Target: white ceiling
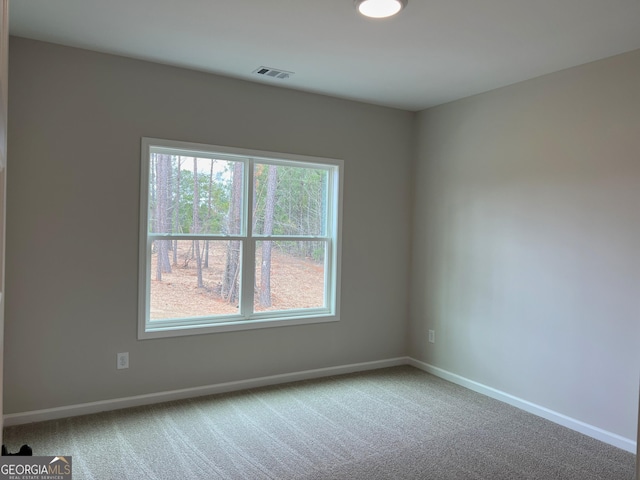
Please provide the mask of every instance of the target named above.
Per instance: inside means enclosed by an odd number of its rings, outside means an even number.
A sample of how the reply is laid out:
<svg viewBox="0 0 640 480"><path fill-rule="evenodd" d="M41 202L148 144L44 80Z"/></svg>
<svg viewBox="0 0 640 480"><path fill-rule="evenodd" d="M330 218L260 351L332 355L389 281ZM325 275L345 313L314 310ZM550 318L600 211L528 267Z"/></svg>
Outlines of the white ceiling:
<svg viewBox="0 0 640 480"><path fill-rule="evenodd" d="M357 15L352 0L12 0L10 7L10 33L14 35L185 67L243 79L414 111L584 63L640 48L640 0L410 0L407 8L396 17L384 20L371 20ZM267 79L251 73L260 65L295 72L288 80Z"/></svg>

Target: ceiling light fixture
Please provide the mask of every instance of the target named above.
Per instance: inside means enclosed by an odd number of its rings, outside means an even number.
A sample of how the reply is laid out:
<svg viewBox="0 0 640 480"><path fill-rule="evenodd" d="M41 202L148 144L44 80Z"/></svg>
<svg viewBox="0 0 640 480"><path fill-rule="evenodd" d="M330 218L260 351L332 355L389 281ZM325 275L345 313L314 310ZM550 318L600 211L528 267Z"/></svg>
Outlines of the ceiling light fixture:
<svg viewBox="0 0 640 480"><path fill-rule="evenodd" d="M362 15L373 18L384 18L393 16L400 12L407 4L408 0L355 0L355 5L357 9Z"/></svg>

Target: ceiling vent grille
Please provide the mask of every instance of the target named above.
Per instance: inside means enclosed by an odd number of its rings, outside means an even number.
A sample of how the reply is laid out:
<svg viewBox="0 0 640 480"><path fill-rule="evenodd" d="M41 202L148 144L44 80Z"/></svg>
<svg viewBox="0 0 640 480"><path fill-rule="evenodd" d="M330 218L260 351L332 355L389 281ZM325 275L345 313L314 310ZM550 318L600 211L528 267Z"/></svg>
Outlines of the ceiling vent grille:
<svg viewBox="0 0 640 480"><path fill-rule="evenodd" d="M286 71L262 66L251 72L261 76L279 79L282 80L290 78L295 72Z"/></svg>

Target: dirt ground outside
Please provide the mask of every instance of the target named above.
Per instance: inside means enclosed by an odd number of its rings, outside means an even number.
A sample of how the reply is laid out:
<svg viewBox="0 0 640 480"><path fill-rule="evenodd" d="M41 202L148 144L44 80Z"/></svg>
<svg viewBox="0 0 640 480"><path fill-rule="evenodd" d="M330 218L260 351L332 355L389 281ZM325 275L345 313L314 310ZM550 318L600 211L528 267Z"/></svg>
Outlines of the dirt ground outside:
<svg viewBox="0 0 640 480"><path fill-rule="evenodd" d="M192 240L178 241L177 262L173 264L173 251L169 252L172 269L171 273L163 273L161 282L156 280L156 253L152 253L150 319L155 320L161 319L233 314L238 312L238 302L231 302L221 297L220 292L226 260L227 241L209 241L209 267L202 270L204 288L197 288L197 270ZM273 248L271 268L271 307L263 307L258 304L260 277L260 268L256 269L256 285L254 297L254 311L286 310L304 308L321 307L324 303L324 265L308 259L297 258ZM204 250L204 241L200 241L200 249Z"/></svg>

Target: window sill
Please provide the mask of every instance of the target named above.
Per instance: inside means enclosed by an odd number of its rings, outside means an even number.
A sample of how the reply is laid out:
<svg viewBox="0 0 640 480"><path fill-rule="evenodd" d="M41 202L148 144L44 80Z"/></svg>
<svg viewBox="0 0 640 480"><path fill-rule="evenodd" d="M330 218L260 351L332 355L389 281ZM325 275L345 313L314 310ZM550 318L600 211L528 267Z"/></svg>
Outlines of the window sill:
<svg viewBox="0 0 640 480"><path fill-rule="evenodd" d="M267 319L257 319L241 321L210 323L206 324L162 327L149 326L144 330L141 329L138 333L138 340L175 337L198 335L227 332L258 329L290 326L340 321L338 315L319 314L299 317L275 319L271 318Z"/></svg>

